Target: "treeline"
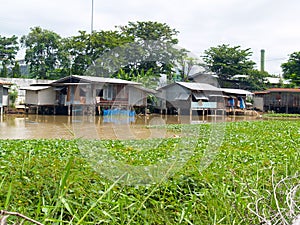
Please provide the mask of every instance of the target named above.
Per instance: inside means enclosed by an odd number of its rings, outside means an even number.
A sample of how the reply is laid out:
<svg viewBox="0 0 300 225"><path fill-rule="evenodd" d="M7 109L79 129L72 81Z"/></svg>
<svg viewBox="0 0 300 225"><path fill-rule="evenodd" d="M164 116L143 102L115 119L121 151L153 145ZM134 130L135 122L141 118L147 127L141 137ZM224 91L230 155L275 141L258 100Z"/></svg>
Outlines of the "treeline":
<svg viewBox="0 0 300 225"><path fill-rule="evenodd" d="M20 46L25 49L25 61L29 68L27 77L41 79L57 79L72 74L87 75L87 69L97 65L104 64L112 68L116 68L116 71L107 70L102 74L96 74L102 76L107 76L131 79L140 79L145 76L157 77L161 74L166 74L169 79L177 73L186 73L187 71L179 68L181 64L186 63L184 58L192 63L196 64L195 60L187 58L187 51L181 49L179 50L173 47L178 41L177 37L178 31L171 28L166 24L155 22L130 22L125 26L120 26L112 31L93 31L91 34L84 31L79 31L78 35L70 37L63 38L57 33L37 27L31 28L29 33L23 36L18 40L17 36L7 37L0 37L0 59L2 64L1 77L18 77L21 75L18 63L15 58ZM106 57L110 59L110 65L107 65ZM100 64L99 59L103 59Z"/></svg>
<svg viewBox="0 0 300 225"><path fill-rule="evenodd" d="M103 31L94 31L90 33L79 31L77 35L65 38L52 31L36 27L31 28L29 33L19 38L14 35L10 37L0 36L0 60L2 67L0 77L22 77L20 66L15 58L20 48L25 48L25 60L28 70L26 74L26 78L47 79L58 79L71 74L114 77L143 83L150 87L155 87L161 74L166 75L168 81L187 81L190 74L194 67L198 66L202 67L204 71L216 73L222 86L231 86L237 82L244 84L245 88L252 90L261 90L267 87L265 77L271 76L267 72L256 70L254 62L249 59L252 55L251 49L243 49L239 46L220 45L216 47L212 47L205 51L202 57L203 63L189 55L187 50L176 47L179 41L177 37L179 31L164 23L154 22L136 22L130 22L124 26L116 26L115 30ZM291 78L295 73L288 64L284 64L283 69L286 77ZM243 79L236 80L235 75L247 75ZM298 70L300 77L300 64Z"/></svg>

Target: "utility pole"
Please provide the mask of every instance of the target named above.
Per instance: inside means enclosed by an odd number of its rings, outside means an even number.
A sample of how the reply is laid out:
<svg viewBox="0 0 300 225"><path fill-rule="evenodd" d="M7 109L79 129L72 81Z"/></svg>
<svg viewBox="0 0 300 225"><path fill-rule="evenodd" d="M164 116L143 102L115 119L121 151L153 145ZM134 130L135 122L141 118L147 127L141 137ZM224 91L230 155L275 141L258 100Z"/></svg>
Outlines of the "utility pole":
<svg viewBox="0 0 300 225"><path fill-rule="evenodd" d="M93 23L94 9L94 0L92 0L92 7L91 20L91 35L93 31Z"/></svg>

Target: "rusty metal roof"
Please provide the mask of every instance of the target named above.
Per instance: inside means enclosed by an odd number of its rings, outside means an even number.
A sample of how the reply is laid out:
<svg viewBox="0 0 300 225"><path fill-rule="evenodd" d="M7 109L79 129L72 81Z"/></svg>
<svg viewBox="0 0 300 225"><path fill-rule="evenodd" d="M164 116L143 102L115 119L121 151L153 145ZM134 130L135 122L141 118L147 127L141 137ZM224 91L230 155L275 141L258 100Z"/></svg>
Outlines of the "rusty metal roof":
<svg viewBox="0 0 300 225"><path fill-rule="evenodd" d="M265 91L267 92L300 92L300 89L298 88L271 88L267 90Z"/></svg>
<svg viewBox="0 0 300 225"><path fill-rule="evenodd" d="M12 85L12 83L1 80L0 81L0 85Z"/></svg>

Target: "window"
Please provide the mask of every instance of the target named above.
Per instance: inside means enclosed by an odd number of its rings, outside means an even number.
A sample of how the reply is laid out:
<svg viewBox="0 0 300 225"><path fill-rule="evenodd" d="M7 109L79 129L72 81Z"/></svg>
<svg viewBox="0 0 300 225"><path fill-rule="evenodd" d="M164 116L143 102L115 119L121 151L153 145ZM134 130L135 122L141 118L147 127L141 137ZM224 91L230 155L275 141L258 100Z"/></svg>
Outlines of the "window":
<svg viewBox="0 0 300 225"><path fill-rule="evenodd" d="M112 85L108 85L107 90L107 99L110 100L114 100L116 96L116 87Z"/></svg>
<svg viewBox="0 0 300 225"><path fill-rule="evenodd" d="M96 89L96 96L99 97L103 98L105 96L103 95L104 93L103 89Z"/></svg>
<svg viewBox="0 0 300 225"><path fill-rule="evenodd" d="M79 96L85 97L86 95L86 89L81 87L80 90Z"/></svg>

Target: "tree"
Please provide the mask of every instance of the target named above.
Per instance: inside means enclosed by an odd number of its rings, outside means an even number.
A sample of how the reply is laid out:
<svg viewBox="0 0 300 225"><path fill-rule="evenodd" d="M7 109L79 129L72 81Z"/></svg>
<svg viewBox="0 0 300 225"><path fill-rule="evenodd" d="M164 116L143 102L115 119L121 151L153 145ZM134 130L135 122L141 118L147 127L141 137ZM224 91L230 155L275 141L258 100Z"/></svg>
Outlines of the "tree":
<svg viewBox="0 0 300 225"><path fill-rule="evenodd" d="M12 85L9 90L9 94L8 92L9 98L9 106L13 108L15 108L15 104L18 96L18 91L16 86L14 85Z"/></svg>
<svg viewBox="0 0 300 225"><path fill-rule="evenodd" d="M128 59L132 58L132 60L128 60L128 64L122 68L124 71L129 73L129 72L134 70L136 74L144 74L148 76L151 75L146 71L151 70L152 72L152 76L158 79L160 76L160 74L165 74L169 77L172 77L177 59L178 59L180 51L173 46L179 42L176 36L179 32L164 23L155 22L149 21L145 22L141 22L130 22L125 26L119 26L119 28L123 33L125 35L132 38L134 42L135 55L130 55ZM143 73L140 71L144 71Z"/></svg>
<svg viewBox="0 0 300 225"><path fill-rule="evenodd" d="M125 44L132 41L132 39L125 36L117 31L101 31L97 32L95 31L91 34L89 34L84 31L79 31L79 35L75 36L69 38L64 40L65 44L64 43L65 48L72 60L71 70L73 74L85 74L87 69L93 64L95 64L95 61L103 56L103 54L112 50L117 47ZM104 74L100 74L101 76L106 75Z"/></svg>
<svg viewBox="0 0 300 225"><path fill-rule="evenodd" d="M16 61L15 60L14 66L12 68L11 73L11 77L16 78L22 77L21 76L21 72L19 63Z"/></svg>
<svg viewBox="0 0 300 225"><path fill-rule="evenodd" d="M157 87L157 82L156 77L154 77L151 69L146 72L143 70L141 70L141 72L137 74L136 75L136 71L125 72L122 67L114 77L120 79L132 81L140 83L144 86L151 89L151 88L154 89Z"/></svg>
<svg viewBox="0 0 300 225"><path fill-rule="evenodd" d="M19 49L18 44L17 38L14 34L12 37L4 37L0 36L0 61L2 65L1 75L2 77L6 77L8 72L7 67L8 66L13 64L15 59L15 57Z"/></svg>
<svg viewBox="0 0 300 225"><path fill-rule="evenodd" d="M247 87L246 85L245 89L253 91L260 91L264 90L268 88L268 85L265 78L270 76L267 72L263 71L256 70L254 69L255 70L250 70L248 73L249 76L248 77L246 80Z"/></svg>
<svg viewBox="0 0 300 225"><path fill-rule="evenodd" d="M7 77L8 73L8 70L6 65L4 64L3 63L2 68L0 72L0 76L3 77Z"/></svg>
<svg viewBox="0 0 300 225"><path fill-rule="evenodd" d="M178 39L174 37L179 33L179 32L174 29L173 29L165 23L154 22L150 21L145 22L141 22L137 21L139 22L129 22L128 25L124 26L119 26L122 32L128 36L130 36L136 41L153 40L171 44L178 44Z"/></svg>
<svg viewBox="0 0 300 225"><path fill-rule="evenodd" d="M198 68L200 67L204 68L206 66L199 62L199 59L190 55L188 50L184 49L181 49L180 52L179 56L177 60L177 64L179 75L177 78L178 81L188 81L189 76L193 70L195 70L198 66ZM197 71L195 72L200 72L198 71Z"/></svg>
<svg viewBox="0 0 300 225"><path fill-rule="evenodd" d="M29 34L22 36L21 41L22 45L26 48L25 61L29 66L30 72L32 77L42 79L55 79L58 77L56 69L59 67L59 57L58 53L60 48L61 42L61 37L57 34L55 32L40 28L41 27L35 27L31 28Z"/></svg>
<svg viewBox="0 0 300 225"><path fill-rule="evenodd" d="M282 64L281 67L283 71L283 77L286 79L290 79L292 83L296 84L298 87L300 84L300 52L295 52L290 55L288 60L287 62Z"/></svg>
<svg viewBox="0 0 300 225"><path fill-rule="evenodd" d="M229 47L231 46L223 44L216 47L212 47L207 50L205 50L203 58L204 61L207 65L210 70L218 75L220 80L223 81L230 80L232 76L239 74L248 74L249 70L253 70L254 62L249 59L252 55L252 53L249 48L247 49L243 49L239 46Z"/></svg>

